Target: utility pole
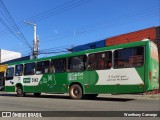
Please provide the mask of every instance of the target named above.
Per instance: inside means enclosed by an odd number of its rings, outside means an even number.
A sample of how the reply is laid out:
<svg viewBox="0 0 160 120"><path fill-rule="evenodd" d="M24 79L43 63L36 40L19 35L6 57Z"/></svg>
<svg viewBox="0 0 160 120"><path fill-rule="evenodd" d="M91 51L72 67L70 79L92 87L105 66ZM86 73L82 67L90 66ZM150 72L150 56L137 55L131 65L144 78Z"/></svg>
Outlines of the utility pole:
<svg viewBox="0 0 160 120"><path fill-rule="evenodd" d="M38 45L36 31L36 24L34 24L34 34L33 47L33 59L37 59L38 57Z"/></svg>
<svg viewBox="0 0 160 120"><path fill-rule="evenodd" d="M32 25L33 29L34 34L33 32L34 35L33 44L32 55L32 59L37 59L38 58L39 46L39 37L37 36L36 29L36 24L34 24L29 21L24 21L26 24L31 25Z"/></svg>

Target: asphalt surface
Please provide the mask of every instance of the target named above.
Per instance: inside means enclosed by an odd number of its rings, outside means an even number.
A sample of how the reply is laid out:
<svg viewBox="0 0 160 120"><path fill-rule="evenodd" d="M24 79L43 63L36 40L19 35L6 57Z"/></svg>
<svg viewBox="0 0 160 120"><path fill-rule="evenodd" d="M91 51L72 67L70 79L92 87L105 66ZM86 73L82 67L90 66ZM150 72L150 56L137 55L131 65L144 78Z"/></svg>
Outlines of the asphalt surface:
<svg viewBox="0 0 160 120"><path fill-rule="evenodd" d="M129 94L125 95L100 95L95 99L90 99L76 100L70 99L69 95L65 94L61 95L55 94L43 94L39 97L34 97L33 94L27 94L26 97L16 97L15 93L8 93L0 91L0 111L24 111L22 112L29 111L34 112L41 111L52 111L49 115L53 115L53 110L58 117L59 118L53 117L55 118L47 117L44 119L64 119L62 120L68 119L72 120L73 119L83 119L81 118L86 116L84 115L83 117L84 112L75 113L77 117L67 117L67 112L64 111L89 111L87 112L94 111L130 111L134 112L139 111L160 111L160 94L154 95L138 95L134 94L130 95ZM93 119L97 120L97 118L99 119L104 119L107 117L102 117L98 118L99 117L94 117L92 118L88 116L86 119ZM11 118L16 120L21 119L28 119L26 118ZM115 119L114 117L110 117L106 119ZM122 117L123 120L128 118L130 117ZM63 111L65 112L56 113L58 111ZM142 117L144 118L139 118L142 119L146 119L146 117ZM137 119L133 117L129 119ZM40 120L45 118L37 118ZM5 119L12 119L10 118L2 118ZM92 115L97 113L92 112L94 113ZM33 118L31 119L37 119Z"/></svg>

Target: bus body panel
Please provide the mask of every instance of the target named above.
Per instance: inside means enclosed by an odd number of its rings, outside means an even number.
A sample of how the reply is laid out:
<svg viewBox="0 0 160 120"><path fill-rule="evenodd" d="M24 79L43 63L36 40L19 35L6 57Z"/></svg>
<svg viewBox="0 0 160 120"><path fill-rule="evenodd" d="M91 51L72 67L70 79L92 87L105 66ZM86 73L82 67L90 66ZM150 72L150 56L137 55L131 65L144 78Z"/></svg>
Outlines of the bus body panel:
<svg viewBox="0 0 160 120"><path fill-rule="evenodd" d="M149 46L150 50L149 54L151 59L149 59L150 61L148 74L149 76L149 78L148 85L149 83L148 90L155 90L159 88L159 83L158 85L159 80L158 82L159 76L159 64L158 59L159 61L158 54L157 50L158 51L156 44L155 44L152 42L150 42Z"/></svg>

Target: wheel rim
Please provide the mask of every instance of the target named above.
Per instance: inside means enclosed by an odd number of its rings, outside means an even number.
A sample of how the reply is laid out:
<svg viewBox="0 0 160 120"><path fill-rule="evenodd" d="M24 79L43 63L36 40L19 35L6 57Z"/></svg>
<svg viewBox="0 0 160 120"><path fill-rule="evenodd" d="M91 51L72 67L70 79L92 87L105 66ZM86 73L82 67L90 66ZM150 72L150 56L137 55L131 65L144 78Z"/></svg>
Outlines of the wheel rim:
<svg viewBox="0 0 160 120"><path fill-rule="evenodd" d="M79 96L80 94L80 90L77 88L76 87L73 91L73 93L75 96Z"/></svg>
<svg viewBox="0 0 160 120"><path fill-rule="evenodd" d="M76 85L73 85L71 86L69 91L71 91L69 93L71 98L76 99L81 99L83 96L83 92L80 86L75 84Z"/></svg>
<svg viewBox="0 0 160 120"><path fill-rule="evenodd" d="M22 90L20 89L18 89L17 92L17 94L21 95L22 94Z"/></svg>

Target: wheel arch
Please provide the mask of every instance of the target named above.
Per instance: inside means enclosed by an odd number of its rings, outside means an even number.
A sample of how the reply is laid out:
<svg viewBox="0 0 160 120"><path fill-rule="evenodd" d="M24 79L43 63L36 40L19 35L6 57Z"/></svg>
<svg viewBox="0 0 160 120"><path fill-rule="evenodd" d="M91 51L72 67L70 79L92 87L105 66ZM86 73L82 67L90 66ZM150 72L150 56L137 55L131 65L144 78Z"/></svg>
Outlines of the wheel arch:
<svg viewBox="0 0 160 120"><path fill-rule="evenodd" d="M15 86L15 92L17 88L17 87L21 87L23 91L24 89L24 88L22 84L21 83L17 83Z"/></svg>

